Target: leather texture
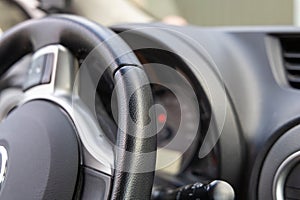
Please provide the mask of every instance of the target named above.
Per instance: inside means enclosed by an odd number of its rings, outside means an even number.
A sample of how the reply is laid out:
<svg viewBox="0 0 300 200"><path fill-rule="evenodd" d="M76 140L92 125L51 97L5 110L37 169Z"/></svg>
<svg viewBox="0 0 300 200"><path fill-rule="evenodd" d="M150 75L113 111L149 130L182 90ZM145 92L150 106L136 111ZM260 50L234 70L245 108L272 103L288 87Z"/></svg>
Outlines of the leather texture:
<svg viewBox="0 0 300 200"><path fill-rule="evenodd" d="M2 74L13 64L25 55L33 52L45 46L52 44L61 44L67 48L80 60L84 60L91 51L95 51L94 54L99 56L99 58L102 62L103 67L109 66L110 74L112 76L119 67L126 65L140 66L140 63L134 54L125 42L112 31L102 26L77 16L65 15L54 15L43 19L29 20L24 22L14 27L3 34L0 39L0 74ZM95 48L99 45L104 45L100 48ZM106 42L102 44L105 40Z"/></svg>
<svg viewBox="0 0 300 200"><path fill-rule="evenodd" d="M118 84L117 89L118 113L118 121L119 126L117 142L120 149L117 152L116 167L113 188L112 199L150 199L153 182L155 167L157 143L156 132L156 123L155 112L149 112L153 103L152 95L150 85L144 83L147 83L147 77L144 70L130 66L124 66L115 74L115 80Z"/></svg>

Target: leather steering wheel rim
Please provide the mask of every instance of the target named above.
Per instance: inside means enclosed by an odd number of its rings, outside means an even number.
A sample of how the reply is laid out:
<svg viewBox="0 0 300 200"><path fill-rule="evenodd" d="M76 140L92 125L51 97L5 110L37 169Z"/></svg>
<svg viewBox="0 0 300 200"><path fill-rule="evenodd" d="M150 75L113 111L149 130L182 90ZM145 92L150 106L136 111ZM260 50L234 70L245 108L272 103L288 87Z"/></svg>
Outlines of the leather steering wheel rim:
<svg viewBox="0 0 300 200"><path fill-rule="evenodd" d="M139 61L126 43L112 31L102 26L80 17L67 15L55 15L46 18L35 20L30 20L20 24L5 33L0 39L0 75L4 74L8 69L24 55L34 52L43 47L53 44L58 44L62 45L72 52L75 57L80 60L84 60L91 51L95 51L104 66L108 66L108 78L115 82L120 81L120 87L117 91L118 103L118 121L132 121L132 117L139 124L145 124L149 123L149 110L153 104L152 95L150 85L141 85L148 79ZM137 155L141 155L146 152L152 152L156 151L156 135L152 133L148 130L140 126L133 127L127 126L122 130L118 129L117 144L121 150L116 153L115 165L121 167L117 167L112 178L113 182L112 187L111 199L150 199L154 176L155 162L155 155L152 161L147 160L142 156L128 156L126 152L128 151ZM122 170L122 166L128 166L135 168L146 162L152 166L153 172L137 173L135 169L127 171ZM95 48L101 43L107 40L114 37L113 42L105 43L102 48ZM123 106L125 102L130 102L129 106ZM140 88L133 92L132 88ZM124 74L130 71L130 74L126 76ZM134 96L127 96L134 93ZM138 138L133 136L139 136Z"/></svg>

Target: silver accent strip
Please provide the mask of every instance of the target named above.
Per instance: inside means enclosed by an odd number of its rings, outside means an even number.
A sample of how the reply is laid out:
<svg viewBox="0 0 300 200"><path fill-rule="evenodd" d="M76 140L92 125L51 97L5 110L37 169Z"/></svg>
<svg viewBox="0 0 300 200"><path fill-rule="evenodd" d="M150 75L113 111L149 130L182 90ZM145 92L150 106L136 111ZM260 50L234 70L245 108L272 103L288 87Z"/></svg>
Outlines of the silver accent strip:
<svg viewBox="0 0 300 200"><path fill-rule="evenodd" d="M5 147L4 146L0 146L1 161L0 176L0 190L1 190L3 185L5 181L7 170L8 157L8 153Z"/></svg>
<svg viewBox="0 0 300 200"><path fill-rule="evenodd" d="M287 158L284 161L279 167L276 172L273 183L272 191L273 195L273 199L280 200L284 200L284 186L288 175L294 166L300 162L300 151L298 151L291 155Z"/></svg>
<svg viewBox="0 0 300 200"><path fill-rule="evenodd" d="M8 89L1 91L0 96L0 121L4 120L10 111L14 109L14 108L23 98L23 91L19 89L13 88L9 88L11 89Z"/></svg>
<svg viewBox="0 0 300 200"><path fill-rule="evenodd" d="M34 60L46 54L54 54L54 59L50 84L42 84L34 87L26 91L23 96L15 106L20 106L30 101L37 100L46 100L55 103L64 109L69 115L77 129L79 138L82 145L82 161L84 165L112 176L114 161L114 154L113 147L109 141L106 138L102 129L98 124L97 120L87 106L83 103L78 95L79 91L74 91L74 82L78 66L77 60L72 55L66 48L60 45L50 45L39 50L33 55L32 60ZM77 87L76 90L80 90Z"/></svg>

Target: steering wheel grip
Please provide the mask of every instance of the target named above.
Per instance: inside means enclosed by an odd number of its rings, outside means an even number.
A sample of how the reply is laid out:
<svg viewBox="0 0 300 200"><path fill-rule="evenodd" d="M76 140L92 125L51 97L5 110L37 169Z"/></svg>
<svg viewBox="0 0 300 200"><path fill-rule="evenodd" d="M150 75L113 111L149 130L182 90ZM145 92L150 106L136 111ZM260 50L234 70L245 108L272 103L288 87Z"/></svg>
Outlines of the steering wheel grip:
<svg viewBox="0 0 300 200"><path fill-rule="evenodd" d="M148 113L153 103L152 98L144 98L151 96L151 89L149 85L141 86L147 78L146 74L140 69L129 67L123 67L116 73L115 78L119 83L117 88L118 110L119 114L118 119L120 129L118 133L118 145L119 147L116 162L115 178L113 188L112 199L150 199L152 188L155 168L156 152L157 145L156 138L156 125L153 121L155 121L155 117L154 113ZM127 187L129 186L134 186L134 188ZM121 106L129 104L128 106Z"/></svg>
<svg viewBox="0 0 300 200"><path fill-rule="evenodd" d="M1 62L0 75L24 55L34 52L43 47L52 44L60 44L66 47L80 60L84 60L91 51L95 51L95 55L99 55L99 61L101 60L104 67L108 66L112 76L119 67L126 66L141 66L139 61L126 43L110 29L77 16L67 15L55 15L38 20L29 20L22 23L3 34L0 41L0 60ZM105 42L102 48L95 48L103 42Z"/></svg>
<svg viewBox="0 0 300 200"><path fill-rule="evenodd" d="M139 61L126 43L111 30L80 17L67 15L54 15L43 19L27 21L13 28L4 34L0 39L0 75L6 72L12 64L13 64L26 54L31 53L45 46L52 44L61 44L71 51L76 58L80 60L84 60L92 50L94 55L97 55L101 64L97 70L108 66L108 78L114 82L121 81L120 87L117 90L117 99L119 111L118 116L118 121L128 122L134 120L138 125L142 124L146 126L149 121L149 110L153 103L151 90L149 85L143 85L147 77ZM155 164L155 153L152 158L140 156L127 156L126 152L130 152L136 155L142 155L146 152L156 151L156 135L148 137L154 129L150 130L139 126L134 127L125 125L125 130L118 129L117 144L120 148L116 153L116 165L117 169L113 177L112 199L150 199L154 176ZM133 168L137 168L144 163L146 163L153 169L148 172L137 172L136 169L123 170L121 166L129 166ZM140 88L135 91L131 88ZM95 48L101 44L101 48ZM129 105L123 104L128 101ZM133 96L126 96L133 93Z"/></svg>

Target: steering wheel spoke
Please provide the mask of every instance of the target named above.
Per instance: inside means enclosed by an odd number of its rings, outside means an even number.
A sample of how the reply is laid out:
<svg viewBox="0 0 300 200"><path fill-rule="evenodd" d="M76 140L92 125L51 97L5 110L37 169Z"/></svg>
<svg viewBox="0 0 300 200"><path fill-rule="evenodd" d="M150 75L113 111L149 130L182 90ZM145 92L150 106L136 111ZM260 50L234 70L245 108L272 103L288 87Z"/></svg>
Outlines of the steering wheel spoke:
<svg viewBox="0 0 300 200"><path fill-rule="evenodd" d="M61 45L50 45L41 49L34 53L30 66L27 73L27 79L24 84L23 88L29 96L35 95L40 95L42 94L46 95L65 96L70 96L72 93L75 75L78 68L78 65L73 55L66 48Z"/></svg>
<svg viewBox="0 0 300 200"><path fill-rule="evenodd" d="M111 176L113 172L112 170L114 162L113 151L113 147L105 137L105 135L98 123L96 118L80 98L78 85L74 85L74 83L78 69L78 64L76 59L71 52L61 45L50 45L39 50L32 56L32 62L28 72L28 79L25 85L25 97L21 103L24 104L35 99L41 99L53 102L65 110L71 118L77 129L79 139L82 144L82 160L81 162L84 166L95 169Z"/></svg>

